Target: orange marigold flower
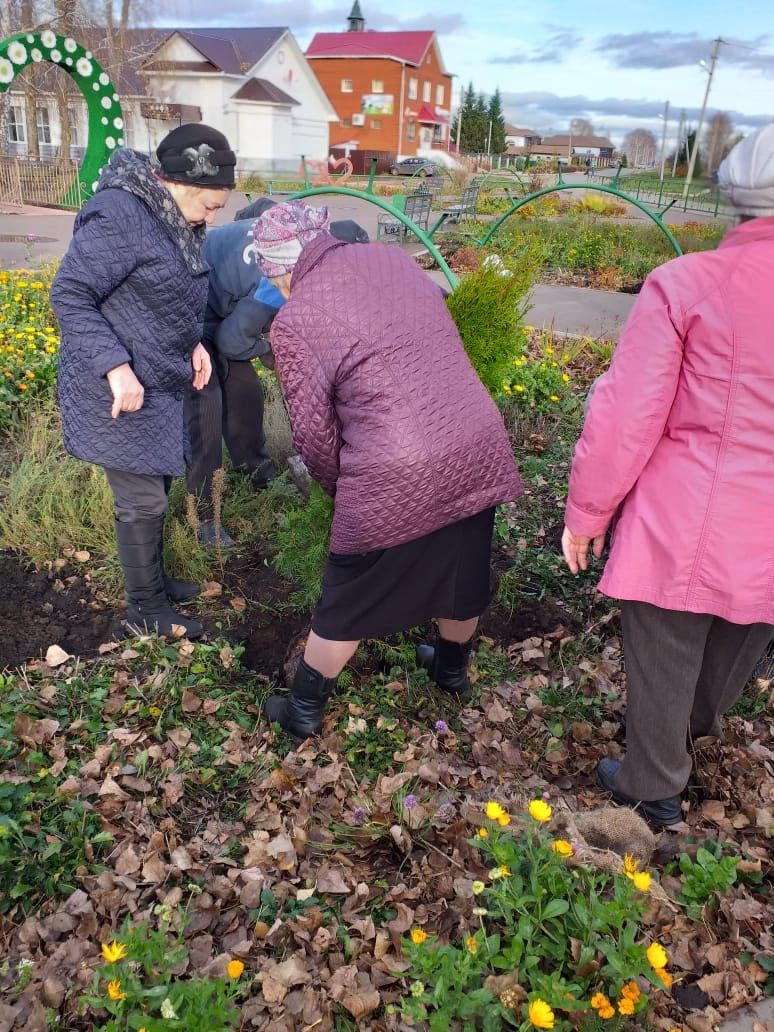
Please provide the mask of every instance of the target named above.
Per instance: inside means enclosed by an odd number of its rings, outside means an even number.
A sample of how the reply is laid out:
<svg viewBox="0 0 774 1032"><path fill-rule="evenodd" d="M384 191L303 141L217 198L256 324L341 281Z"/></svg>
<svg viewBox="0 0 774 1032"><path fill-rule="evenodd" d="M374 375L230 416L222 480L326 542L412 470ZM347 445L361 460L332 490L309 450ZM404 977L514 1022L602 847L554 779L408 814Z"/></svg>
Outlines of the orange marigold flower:
<svg viewBox="0 0 774 1032"><path fill-rule="evenodd" d="M634 1012L634 1003L631 999L623 998L618 1003L618 1009L620 1014L625 1015L632 1015Z"/></svg>
<svg viewBox="0 0 774 1032"><path fill-rule="evenodd" d="M428 936L424 930L420 928L413 928L410 934L410 938L415 945L421 945L427 940Z"/></svg>
<svg viewBox="0 0 774 1032"><path fill-rule="evenodd" d="M621 990L622 997L627 998L635 1002L640 998L641 992L638 984L632 980L624 985Z"/></svg>
<svg viewBox="0 0 774 1032"><path fill-rule="evenodd" d="M610 1004L608 1004L604 1007L598 1009L598 1014L601 1019L606 1020L614 1017L616 1013L614 1007Z"/></svg>
<svg viewBox="0 0 774 1032"><path fill-rule="evenodd" d="M239 979L244 971L245 966L244 963L239 960L231 960L227 966L227 973L230 978L234 980Z"/></svg>

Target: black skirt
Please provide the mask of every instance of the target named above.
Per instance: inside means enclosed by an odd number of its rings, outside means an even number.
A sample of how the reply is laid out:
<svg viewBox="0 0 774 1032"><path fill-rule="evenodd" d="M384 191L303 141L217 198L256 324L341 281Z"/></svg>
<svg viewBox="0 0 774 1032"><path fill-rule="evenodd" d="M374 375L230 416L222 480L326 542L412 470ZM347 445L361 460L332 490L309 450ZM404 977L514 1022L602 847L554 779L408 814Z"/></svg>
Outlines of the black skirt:
<svg viewBox="0 0 774 1032"><path fill-rule="evenodd" d="M323 576L321 597L314 611L312 629L322 638L338 641L352 641L364 638L382 637L428 623L433 618L465 620L480 616L487 607L491 598L490 577L491 547L495 508L490 508L478 514L401 545L361 554L345 555L330 553Z"/></svg>

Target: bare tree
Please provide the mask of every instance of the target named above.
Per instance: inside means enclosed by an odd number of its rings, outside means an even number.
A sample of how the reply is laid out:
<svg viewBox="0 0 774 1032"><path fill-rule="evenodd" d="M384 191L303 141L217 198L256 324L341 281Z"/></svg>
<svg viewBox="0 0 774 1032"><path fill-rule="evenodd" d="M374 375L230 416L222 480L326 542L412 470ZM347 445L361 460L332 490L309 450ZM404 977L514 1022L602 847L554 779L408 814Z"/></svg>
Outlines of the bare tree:
<svg viewBox="0 0 774 1032"><path fill-rule="evenodd" d="M658 143L653 133L645 129L636 129L629 132L624 139L622 150L626 156L629 166L651 165L655 162L658 151Z"/></svg>
<svg viewBox="0 0 774 1032"><path fill-rule="evenodd" d="M570 120L569 130L569 134L573 136L592 136L596 134L593 126L589 120L585 118L577 117Z"/></svg>
<svg viewBox="0 0 774 1032"><path fill-rule="evenodd" d="M709 120L704 134L703 151L707 173L711 173L716 170L719 165L734 144L735 140L733 122L726 112L716 112Z"/></svg>

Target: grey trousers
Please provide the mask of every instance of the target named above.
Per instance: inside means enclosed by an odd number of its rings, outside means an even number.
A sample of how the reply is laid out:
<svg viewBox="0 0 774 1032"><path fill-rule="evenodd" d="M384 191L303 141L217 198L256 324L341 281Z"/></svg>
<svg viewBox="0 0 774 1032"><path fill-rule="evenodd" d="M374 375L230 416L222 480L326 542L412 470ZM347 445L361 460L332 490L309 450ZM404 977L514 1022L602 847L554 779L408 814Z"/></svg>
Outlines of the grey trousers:
<svg viewBox="0 0 774 1032"><path fill-rule="evenodd" d="M646 801L666 798L681 793L687 784L692 763L687 747L688 731L694 739L706 735L722 736L721 716L738 700L762 653L774 636L774 626L767 624L738 625L710 615L668 610L641 602L623 601L621 605L627 686L626 755L614 782L617 789L630 797Z"/></svg>
<svg viewBox="0 0 774 1032"><path fill-rule="evenodd" d="M166 512L168 504L168 495L172 480L170 476L131 473L105 467L105 472L114 497L115 509L115 518L120 522L136 522L141 520L157 518Z"/></svg>

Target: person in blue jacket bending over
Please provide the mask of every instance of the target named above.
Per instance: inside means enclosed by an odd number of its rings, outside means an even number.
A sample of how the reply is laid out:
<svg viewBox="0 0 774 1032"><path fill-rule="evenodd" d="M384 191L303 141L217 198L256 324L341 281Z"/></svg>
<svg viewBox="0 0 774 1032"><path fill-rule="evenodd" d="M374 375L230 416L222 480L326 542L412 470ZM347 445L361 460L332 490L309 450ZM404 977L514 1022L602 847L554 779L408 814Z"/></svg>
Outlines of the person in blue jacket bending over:
<svg viewBox="0 0 774 1032"><path fill-rule="evenodd" d="M252 226L265 210L276 202L263 197L237 212L234 222L209 230L204 241L203 256L209 267L209 288L202 343L212 357L213 374L203 391L188 390L184 406L191 454L187 468L187 490L196 498L201 542L230 548L235 544L228 533L215 525L212 490L214 472L222 467L222 446L224 440L235 471L249 476L256 490L264 489L277 474L274 464L267 451L263 423L264 396L260 378L252 363L256 358L269 368L274 368L268 336L270 325L285 299L250 258L245 259L245 249L253 242ZM350 219L331 223L331 234L349 242L368 242L368 233Z"/></svg>

